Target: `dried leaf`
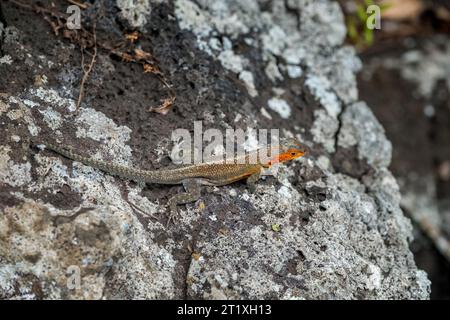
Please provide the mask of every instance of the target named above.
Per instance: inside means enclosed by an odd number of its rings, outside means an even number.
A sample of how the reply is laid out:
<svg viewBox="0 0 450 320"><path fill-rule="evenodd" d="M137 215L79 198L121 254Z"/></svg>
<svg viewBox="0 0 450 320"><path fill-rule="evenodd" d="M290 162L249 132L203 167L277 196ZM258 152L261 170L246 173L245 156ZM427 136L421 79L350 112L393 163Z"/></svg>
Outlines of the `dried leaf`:
<svg viewBox="0 0 450 320"><path fill-rule="evenodd" d="M122 53L121 56L122 60L128 62L129 62L133 61L133 57L129 54L125 53Z"/></svg>
<svg viewBox="0 0 450 320"><path fill-rule="evenodd" d="M139 35L137 31L134 31L134 32L127 34L125 34L125 38L129 41L133 43L139 38Z"/></svg>
<svg viewBox="0 0 450 320"><path fill-rule="evenodd" d="M175 101L175 97L170 97L165 99L164 99L163 103L158 107L155 108L153 107L149 109L149 112L154 112L165 115L167 114L173 105L174 101Z"/></svg>
<svg viewBox="0 0 450 320"><path fill-rule="evenodd" d="M201 258L201 254L199 253L193 252L191 256L192 256L193 259L197 261Z"/></svg>
<svg viewBox="0 0 450 320"><path fill-rule="evenodd" d="M141 49L137 48L135 49L134 50L136 60L148 60L152 61L153 59L153 58L152 54Z"/></svg>
<svg viewBox="0 0 450 320"><path fill-rule="evenodd" d="M161 71L156 66L148 64L145 64L143 65L144 73L150 73L162 75Z"/></svg>

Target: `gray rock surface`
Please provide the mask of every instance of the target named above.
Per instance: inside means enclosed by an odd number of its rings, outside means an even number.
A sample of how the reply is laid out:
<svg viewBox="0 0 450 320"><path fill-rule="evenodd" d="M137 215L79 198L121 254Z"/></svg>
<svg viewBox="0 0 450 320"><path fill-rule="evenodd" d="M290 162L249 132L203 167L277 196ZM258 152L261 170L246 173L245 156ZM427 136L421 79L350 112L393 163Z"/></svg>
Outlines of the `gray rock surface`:
<svg viewBox="0 0 450 320"><path fill-rule="evenodd" d="M376 57L367 58L365 69L361 75L362 81L361 85L362 93L371 103L372 108L386 127L387 132L395 146L395 152L391 168L399 183L402 196L401 205L408 216L412 218L417 227L415 251L418 252L417 259L428 266L432 272L434 279L444 279L435 281L435 296L439 297L440 292L445 295L448 290L446 286L445 273L432 265L437 263L428 257L421 257L421 252L426 253L430 250L424 244L427 240L423 235L430 239L439 253L434 260L444 257L450 262L450 229L448 224L450 196L450 149L448 145L450 134L449 126L450 112L450 39L441 34L423 39L412 38L398 45L398 48L383 48ZM363 84L367 81L372 81L371 86L379 88L380 92L373 93ZM392 83L400 88L390 91Z"/></svg>
<svg viewBox="0 0 450 320"><path fill-rule="evenodd" d="M152 49L178 98L173 108L166 116L147 112L149 101L157 103L164 92L157 79L101 51L79 113L74 112L80 77L79 49L68 41L54 36L38 14L26 13L37 22L35 30L20 21L15 24L12 17L24 14L11 4L2 5L7 24L1 40L0 79L0 298L30 299L45 298L205 298L348 299L428 299L430 284L425 273L416 267L408 245L412 238L411 225L399 207L400 197L396 181L388 170L391 148L382 128L364 103L358 101L354 74L361 66L352 48L343 45L345 27L339 5L332 1L236 1L222 2L177 0L168 4L143 0L137 12L129 14L131 1L117 1L120 20L142 31L142 47ZM124 181L50 152L29 149L29 136L44 137L77 147L80 152L101 159L148 169L166 167L171 130L180 127L191 128L196 119L202 119L206 127L245 127L280 128L283 136L295 136L311 146L311 154L282 168L277 176L263 179L252 194L240 183L218 188L205 188L201 201L181 208L181 218L175 226L166 227L164 218L150 216L165 212L167 198L179 191L180 187L144 186ZM115 13L106 11L98 28L99 38L107 32L101 24L117 26Z"/></svg>

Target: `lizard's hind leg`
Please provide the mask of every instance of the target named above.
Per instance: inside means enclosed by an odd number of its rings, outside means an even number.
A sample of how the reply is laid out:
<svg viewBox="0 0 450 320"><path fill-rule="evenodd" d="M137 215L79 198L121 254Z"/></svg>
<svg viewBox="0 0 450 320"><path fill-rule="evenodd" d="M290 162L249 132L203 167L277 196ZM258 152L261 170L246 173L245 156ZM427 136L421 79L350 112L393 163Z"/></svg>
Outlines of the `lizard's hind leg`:
<svg viewBox="0 0 450 320"><path fill-rule="evenodd" d="M181 193L174 196L169 199L168 203L170 211L169 218L167 224L169 226L170 221L175 219L178 214L177 205L181 204L185 204L193 202L200 198L201 194L201 186L199 182L195 179L183 180L183 185L186 191L185 193Z"/></svg>

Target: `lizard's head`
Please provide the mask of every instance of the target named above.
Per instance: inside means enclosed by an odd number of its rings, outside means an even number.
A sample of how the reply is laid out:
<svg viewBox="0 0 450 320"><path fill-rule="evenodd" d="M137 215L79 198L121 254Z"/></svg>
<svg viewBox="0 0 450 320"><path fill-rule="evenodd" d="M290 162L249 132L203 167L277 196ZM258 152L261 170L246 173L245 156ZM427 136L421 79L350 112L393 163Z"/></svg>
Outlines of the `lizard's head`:
<svg viewBox="0 0 450 320"><path fill-rule="evenodd" d="M280 139L280 143L277 154L270 162L269 165L279 162L284 162L298 158L306 154L308 150L306 146L302 144L297 140L293 138L286 138L284 139Z"/></svg>

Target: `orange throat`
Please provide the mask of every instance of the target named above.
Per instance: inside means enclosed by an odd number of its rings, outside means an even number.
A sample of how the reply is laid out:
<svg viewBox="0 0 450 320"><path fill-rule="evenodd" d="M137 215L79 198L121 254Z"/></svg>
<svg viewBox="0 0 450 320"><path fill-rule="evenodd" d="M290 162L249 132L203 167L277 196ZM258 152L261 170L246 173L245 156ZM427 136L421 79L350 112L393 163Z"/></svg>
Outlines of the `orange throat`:
<svg viewBox="0 0 450 320"><path fill-rule="evenodd" d="M290 151L288 151L277 155L269 161L268 165L270 166L277 163L280 163L292 160L300 157L304 155L304 152L300 152L298 151L294 152Z"/></svg>

